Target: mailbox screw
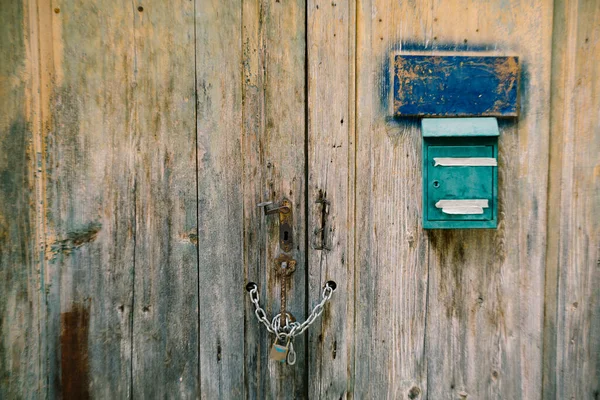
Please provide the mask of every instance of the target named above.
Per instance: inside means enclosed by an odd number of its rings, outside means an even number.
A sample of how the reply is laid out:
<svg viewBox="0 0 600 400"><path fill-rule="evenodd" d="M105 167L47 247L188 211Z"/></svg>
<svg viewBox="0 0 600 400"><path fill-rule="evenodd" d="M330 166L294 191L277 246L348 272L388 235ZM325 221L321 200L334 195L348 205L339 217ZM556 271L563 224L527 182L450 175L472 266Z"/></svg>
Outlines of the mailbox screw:
<svg viewBox="0 0 600 400"><path fill-rule="evenodd" d="M436 180L432 182L434 188L438 188L440 185L439 181Z"/></svg>

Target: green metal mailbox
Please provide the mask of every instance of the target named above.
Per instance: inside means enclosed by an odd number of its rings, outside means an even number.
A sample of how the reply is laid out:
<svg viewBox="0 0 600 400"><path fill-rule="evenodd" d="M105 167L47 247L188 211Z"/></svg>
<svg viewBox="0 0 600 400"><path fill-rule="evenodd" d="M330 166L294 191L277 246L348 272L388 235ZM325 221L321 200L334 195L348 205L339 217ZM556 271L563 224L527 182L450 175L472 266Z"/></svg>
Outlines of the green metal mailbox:
<svg viewBox="0 0 600 400"><path fill-rule="evenodd" d="M427 229L497 228L497 165L499 129L496 118L422 118L423 154L423 227Z"/></svg>
<svg viewBox="0 0 600 400"><path fill-rule="evenodd" d="M500 56L452 54L448 53L430 54L403 53L394 55L394 94L393 113L396 118L421 117L423 142L423 228L431 229L497 228L497 197L498 193L497 164L499 131L496 117L507 118L518 118L519 60L515 55Z"/></svg>

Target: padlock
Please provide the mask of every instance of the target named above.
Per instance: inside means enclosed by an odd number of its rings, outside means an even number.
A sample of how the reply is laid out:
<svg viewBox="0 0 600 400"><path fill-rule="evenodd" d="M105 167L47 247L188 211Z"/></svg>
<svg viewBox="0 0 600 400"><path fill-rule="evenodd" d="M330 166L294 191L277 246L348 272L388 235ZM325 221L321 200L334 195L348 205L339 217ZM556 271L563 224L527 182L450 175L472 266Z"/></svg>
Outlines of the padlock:
<svg viewBox="0 0 600 400"><path fill-rule="evenodd" d="M282 363L286 361L289 349L289 340L288 342L285 346L278 344L278 339L276 338L271 349L270 353L270 357L272 360L279 361Z"/></svg>

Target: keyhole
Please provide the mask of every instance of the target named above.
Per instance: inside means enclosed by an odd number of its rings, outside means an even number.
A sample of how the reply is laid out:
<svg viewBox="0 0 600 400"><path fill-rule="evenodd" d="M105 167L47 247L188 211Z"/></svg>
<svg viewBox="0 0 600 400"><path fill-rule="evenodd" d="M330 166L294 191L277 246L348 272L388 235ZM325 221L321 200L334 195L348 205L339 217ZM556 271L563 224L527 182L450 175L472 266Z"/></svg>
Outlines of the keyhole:
<svg viewBox="0 0 600 400"><path fill-rule="evenodd" d="M434 188L438 188L440 185L439 181L435 180L432 183Z"/></svg>
<svg viewBox="0 0 600 400"><path fill-rule="evenodd" d="M284 235L283 239L284 241L288 241L288 235L289 237L288 232L289 231L284 231Z"/></svg>

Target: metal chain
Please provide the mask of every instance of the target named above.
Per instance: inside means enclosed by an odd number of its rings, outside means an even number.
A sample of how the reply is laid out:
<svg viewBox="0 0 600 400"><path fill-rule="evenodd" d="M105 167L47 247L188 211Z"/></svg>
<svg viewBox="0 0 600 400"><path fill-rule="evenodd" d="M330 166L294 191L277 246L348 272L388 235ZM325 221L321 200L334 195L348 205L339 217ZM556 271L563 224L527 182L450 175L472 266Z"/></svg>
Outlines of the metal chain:
<svg viewBox="0 0 600 400"><path fill-rule="evenodd" d="M258 286L252 282L248 284L247 288L251 301L254 305L255 309L255 315L259 321L264 325L269 332L276 335L278 340L290 342L291 348L290 358L288 358L288 364L293 365L295 362L295 353L291 342L295 337L305 332L312 323L322 314L326 302L330 300L336 288L335 282L328 281L323 288L322 297L321 301L313 308L308 318L303 323L295 322L291 322L291 318L286 318L286 325L281 327L281 313L277 314L270 323L267 318L266 313L259 303L260 299L258 291Z"/></svg>

